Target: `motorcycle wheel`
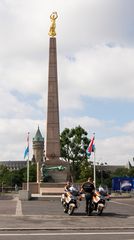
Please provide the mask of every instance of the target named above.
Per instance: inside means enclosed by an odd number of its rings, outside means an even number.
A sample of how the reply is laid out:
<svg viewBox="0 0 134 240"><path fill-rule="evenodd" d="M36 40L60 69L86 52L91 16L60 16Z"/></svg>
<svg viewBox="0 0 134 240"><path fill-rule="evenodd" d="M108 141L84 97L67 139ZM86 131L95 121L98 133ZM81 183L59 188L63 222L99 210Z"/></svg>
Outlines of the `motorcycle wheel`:
<svg viewBox="0 0 134 240"><path fill-rule="evenodd" d="M64 202L65 203L62 199L61 202L62 206L64 206Z"/></svg>
<svg viewBox="0 0 134 240"><path fill-rule="evenodd" d="M70 215L72 215L74 211L74 207L73 206L69 206L68 213Z"/></svg>
<svg viewBox="0 0 134 240"><path fill-rule="evenodd" d="M64 207L64 213L68 213L68 208Z"/></svg>

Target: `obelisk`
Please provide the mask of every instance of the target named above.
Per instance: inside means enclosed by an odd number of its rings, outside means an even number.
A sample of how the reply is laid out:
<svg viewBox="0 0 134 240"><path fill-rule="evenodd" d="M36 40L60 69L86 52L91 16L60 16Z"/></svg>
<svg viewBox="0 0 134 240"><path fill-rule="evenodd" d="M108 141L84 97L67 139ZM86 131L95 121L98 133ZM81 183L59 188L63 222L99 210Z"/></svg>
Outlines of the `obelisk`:
<svg viewBox="0 0 134 240"><path fill-rule="evenodd" d="M57 16L58 18L57 12L53 12L50 16L51 22L51 24L49 32L50 39L49 40L49 59L48 80L48 91L47 112L47 125L46 134L45 155L46 158L45 163L45 169L47 170L48 178L49 179L53 182L58 183L64 182L67 180L68 170L68 165L65 161L61 161L60 158L60 136L59 115L59 105L58 92L57 59L56 38L56 22Z"/></svg>
<svg viewBox="0 0 134 240"><path fill-rule="evenodd" d="M48 94L47 115L47 120L46 141L46 157L47 165L51 165L55 166L59 162L60 154L60 138L59 117L59 109L58 90L58 86L57 67L57 63L56 34L55 28L56 26L55 22L57 18L58 17L57 12L53 12L50 17L51 21L51 24L49 32L50 39L49 40L49 59L48 80Z"/></svg>

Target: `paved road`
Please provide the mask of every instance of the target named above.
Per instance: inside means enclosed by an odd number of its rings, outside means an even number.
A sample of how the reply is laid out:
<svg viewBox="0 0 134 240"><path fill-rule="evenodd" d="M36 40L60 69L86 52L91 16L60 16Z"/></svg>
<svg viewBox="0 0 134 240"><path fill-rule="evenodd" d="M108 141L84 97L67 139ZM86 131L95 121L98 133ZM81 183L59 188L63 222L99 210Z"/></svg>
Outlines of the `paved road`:
<svg viewBox="0 0 134 240"><path fill-rule="evenodd" d="M82 201L78 209L73 216L68 216L70 215L64 213L60 202L60 198L54 198L42 200L20 201L17 196L13 199L10 197L0 197L0 240L33 240L34 237L37 240L41 240L45 238L45 240L68 240L68 238L71 240L83 239L84 240L111 240L115 239L122 240L134 240L134 198L126 199L112 199L108 204L102 216L98 216L94 212L92 216L88 216L84 213L85 205L85 201Z"/></svg>
<svg viewBox="0 0 134 240"><path fill-rule="evenodd" d="M4 200L0 199L0 219L1 217L0 226L0 230L6 229L10 230L11 229L25 229L56 230L98 230L96 229L103 230L112 230L110 229L119 230L134 230L134 198L124 199L112 199L108 204L102 216L97 216L96 213L93 213L92 216L86 216L84 211L85 207L85 201L80 202L80 206L73 216L70 216L64 213L59 198L47 200L37 201L33 200L29 201L21 201L17 198Z"/></svg>

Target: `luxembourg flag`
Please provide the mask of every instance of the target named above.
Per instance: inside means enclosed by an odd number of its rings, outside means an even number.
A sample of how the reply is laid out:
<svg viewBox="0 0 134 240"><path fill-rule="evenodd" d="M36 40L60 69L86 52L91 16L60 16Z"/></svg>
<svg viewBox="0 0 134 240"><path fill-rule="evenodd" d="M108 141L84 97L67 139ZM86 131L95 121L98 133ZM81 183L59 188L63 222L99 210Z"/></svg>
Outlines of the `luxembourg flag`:
<svg viewBox="0 0 134 240"><path fill-rule="evenodd" d="M95 137L96 136L93 136L86 151L87 155L90 156L93 151L94 153L95 147L95 143L94 145Z"/></svg>
<svg viewBox="0 0 134 240"><path fill-rule="evenodd" d="M27 146L24 152L24 160L29 154L29 133L28 131L27 142Z"/></svg>

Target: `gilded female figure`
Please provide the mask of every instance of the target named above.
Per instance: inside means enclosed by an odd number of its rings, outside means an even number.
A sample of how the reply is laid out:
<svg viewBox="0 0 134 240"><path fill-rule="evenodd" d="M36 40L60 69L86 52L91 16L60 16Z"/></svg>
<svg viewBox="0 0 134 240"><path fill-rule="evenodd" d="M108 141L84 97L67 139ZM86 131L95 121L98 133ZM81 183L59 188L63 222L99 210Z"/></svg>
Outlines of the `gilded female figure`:
<svg viewBox="0 0 134 240"><path fill-rule="evenodd" d="M57 12L54 12L50 15L51 23L50 29L48 34L50 34L48 35L52 37L56 36L56 30L55 32L56 27L56 23L55 23L57 18L58 18Z"/></svg>

